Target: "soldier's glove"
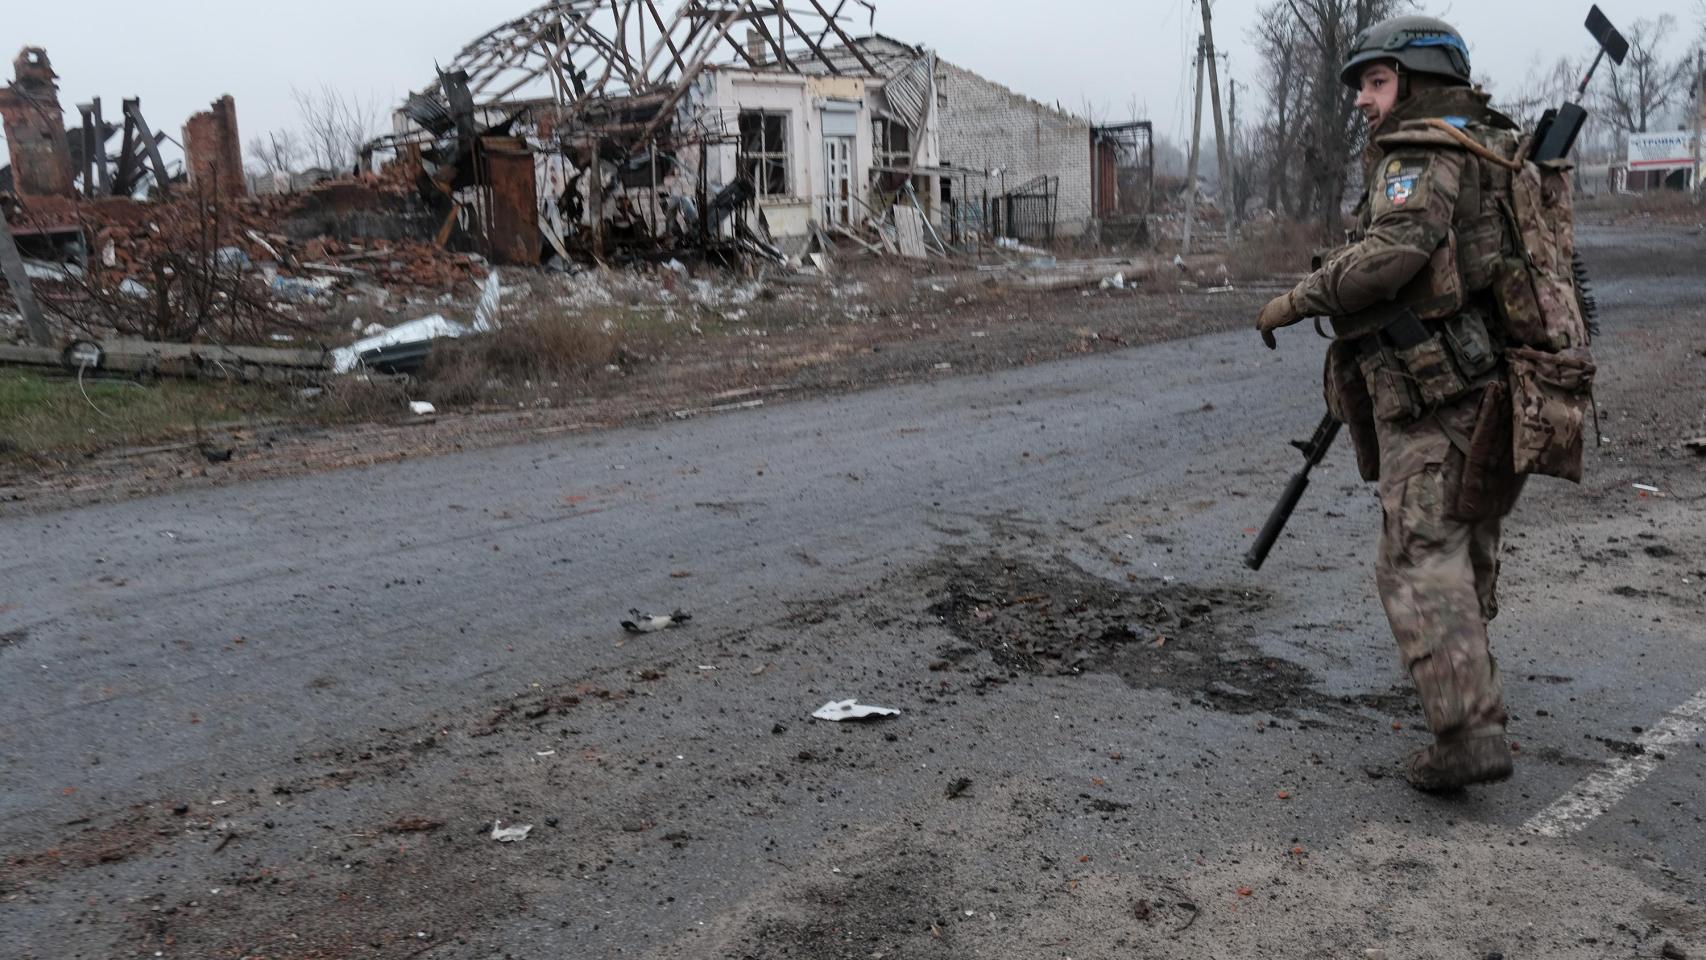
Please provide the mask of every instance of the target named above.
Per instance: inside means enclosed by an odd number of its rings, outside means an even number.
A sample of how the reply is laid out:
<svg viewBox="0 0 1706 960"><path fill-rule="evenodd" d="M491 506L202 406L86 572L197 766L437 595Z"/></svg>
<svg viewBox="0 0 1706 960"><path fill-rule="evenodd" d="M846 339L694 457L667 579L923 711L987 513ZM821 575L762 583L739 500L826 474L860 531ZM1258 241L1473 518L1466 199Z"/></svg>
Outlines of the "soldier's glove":
<svg viewBox="0 0 1706 960"><path fill-rule="evenodd" d="M1257 328L1266 346L1270 349L1277 349L1277 342L1272 331L1298 322L1304 318L1294 307L1291 292L1289 291L1272 300L1263 307L1258 317Z"/></svg>

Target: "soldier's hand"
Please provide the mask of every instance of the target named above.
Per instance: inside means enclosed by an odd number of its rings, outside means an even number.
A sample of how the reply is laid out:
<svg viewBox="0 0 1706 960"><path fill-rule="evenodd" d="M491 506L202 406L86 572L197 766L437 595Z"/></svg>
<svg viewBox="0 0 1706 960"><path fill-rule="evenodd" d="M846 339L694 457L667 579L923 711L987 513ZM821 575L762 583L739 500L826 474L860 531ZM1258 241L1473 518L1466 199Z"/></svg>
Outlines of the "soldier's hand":
<svg viewBox="0 0 1706 960"><path fill-rule="evenodd" d="M1277 348L1277 342L1272 331L1297 323L1303 318L1293 307L1290 291L1271 300L1263 307L1258 317L1257 328L1266 346L1271 350Z"/></svg>

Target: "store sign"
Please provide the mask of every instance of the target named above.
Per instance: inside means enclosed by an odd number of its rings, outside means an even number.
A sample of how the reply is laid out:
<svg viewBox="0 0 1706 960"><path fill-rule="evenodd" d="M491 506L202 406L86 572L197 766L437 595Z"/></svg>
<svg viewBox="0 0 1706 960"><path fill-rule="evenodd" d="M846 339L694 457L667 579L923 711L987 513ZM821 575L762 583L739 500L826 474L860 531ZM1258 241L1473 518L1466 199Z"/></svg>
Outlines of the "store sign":
<svg viewBox="0 0 1706 960"><path fill-rule="evenodd" d="M1628 164L1631 169L1663 169L1692 166L1693 160L1693 134L1687 131L1673 131L1667 132L1630 134L1628 142Z"/></svg>

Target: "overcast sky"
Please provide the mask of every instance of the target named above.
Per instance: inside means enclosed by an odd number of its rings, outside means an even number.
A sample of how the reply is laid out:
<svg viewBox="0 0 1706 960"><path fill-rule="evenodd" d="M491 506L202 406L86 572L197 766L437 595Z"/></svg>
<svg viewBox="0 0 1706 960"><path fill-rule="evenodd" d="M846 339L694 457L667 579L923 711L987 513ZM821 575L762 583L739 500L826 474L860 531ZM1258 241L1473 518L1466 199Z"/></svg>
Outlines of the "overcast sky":
<svg viewBox="0 0 1706 960"><path fill-rule="evenodd" d="M137 95L152 126L178 137L185 118L225 92L235 96L243 138L296 123L290 88L329 85L390 104L432 78L434 61L448 62L468 40L535 5L535 0L298 0L289 4L208 4L201 0L151 0L141 5L104 0L62 4L7 0L5 57L24 44L45 46L60 76L62 101L73 124L76 103L99 95L112 119L122 98ZM936 49L945 58L1037 99L1082 113L1088 104L1100 119L1129 120L1135 101L1139 119L1153 119L1161 136L1182 142L1189 126L1189 56L1201 23L1195 0L877 0L876 31ZM1496 89L1517 87L1537 59L1592 53L1591 40L1582 26L1589 3L1552 0L1430 0L1423 9L1449 19L1470 39L1476 72L1493 78ZM1213 4L1217 42L1230 56L1230 76L1245 83L1258 78L1247 34L1260 0L1218 0ZM1695 0L1602 0L1601 6L1616 25L1671 12L1681 21L1664 52L1676 57L1700 35ZM1259 106L1260 91L1252 89L1239 111Z"/></svg>

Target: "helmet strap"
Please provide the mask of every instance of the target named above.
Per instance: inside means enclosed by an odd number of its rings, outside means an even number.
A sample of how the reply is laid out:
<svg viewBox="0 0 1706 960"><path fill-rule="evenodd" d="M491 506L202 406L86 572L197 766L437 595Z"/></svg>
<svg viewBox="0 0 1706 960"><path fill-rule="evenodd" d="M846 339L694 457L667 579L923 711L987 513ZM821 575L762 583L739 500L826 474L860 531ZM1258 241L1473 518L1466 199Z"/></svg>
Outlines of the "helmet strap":
<svg viewBox="0 0 1706 960"><path fill-rule="evenodd" d="M1398 78L1397 101L1402 102L1408 100L1412 94L1411 73L1400 63L1394 62L1394 70Z"/></svg>

